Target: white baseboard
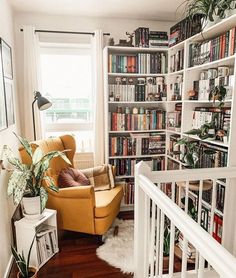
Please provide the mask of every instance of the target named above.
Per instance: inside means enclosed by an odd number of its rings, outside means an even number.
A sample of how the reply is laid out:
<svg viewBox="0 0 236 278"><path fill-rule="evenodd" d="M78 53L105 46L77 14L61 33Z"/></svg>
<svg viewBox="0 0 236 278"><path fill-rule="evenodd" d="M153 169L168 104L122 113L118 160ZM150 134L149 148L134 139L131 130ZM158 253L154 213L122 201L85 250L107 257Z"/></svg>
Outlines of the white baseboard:
<svg viewBox="0 0 236 278"><path fill-rule="evenodd" d="M8 278L10 273L13 262L13 256L12 254L7 265L5 273L3 277L4 278Z"/></svg>

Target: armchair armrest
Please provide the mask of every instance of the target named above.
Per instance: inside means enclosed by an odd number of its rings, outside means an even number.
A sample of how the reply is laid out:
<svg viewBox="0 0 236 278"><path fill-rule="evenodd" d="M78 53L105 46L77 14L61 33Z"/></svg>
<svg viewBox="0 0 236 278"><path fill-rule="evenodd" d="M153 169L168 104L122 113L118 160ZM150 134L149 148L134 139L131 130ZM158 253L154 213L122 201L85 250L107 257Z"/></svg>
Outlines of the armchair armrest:
<svg viewBox="0 0 236 278"><path fill-rule="evenodd" d="M83 199L95 199L94 191L94 187L92 186L80 186L76 187L72 187L64 188L59 189L59 192L55 192L51 190L50 190L49 194L53 195L54 197L61 198L71 198L76 199L74 198Z"/></svg>

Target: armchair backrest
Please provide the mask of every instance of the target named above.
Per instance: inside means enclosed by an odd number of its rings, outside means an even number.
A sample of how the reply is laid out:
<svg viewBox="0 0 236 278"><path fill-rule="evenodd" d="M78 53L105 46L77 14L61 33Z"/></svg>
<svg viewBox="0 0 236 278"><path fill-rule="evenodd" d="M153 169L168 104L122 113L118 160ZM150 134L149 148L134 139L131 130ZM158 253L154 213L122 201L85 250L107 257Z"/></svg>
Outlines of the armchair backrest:
<svg viewBox="0 0 236 278"><path fill-rule="evenodd" d="M31 148L32 146L33 151L38 147L40 147L45 154L51 151L57 151L70 150L66 152L66 154L71 163L70 167L74 167L73 160L76 148L76 145L74 137L70 135L63 135L63 136L41 140L36 141L31 143ZM50 168L51 174L55 175L59 173L63 168L67 168L69 166L64 160L59 157L56 157L51 160L50 164ZM23 147L22 147L20 148L19 149L20 155L23 163L28 164L32 163L30 156L28 155Z"/></svg>

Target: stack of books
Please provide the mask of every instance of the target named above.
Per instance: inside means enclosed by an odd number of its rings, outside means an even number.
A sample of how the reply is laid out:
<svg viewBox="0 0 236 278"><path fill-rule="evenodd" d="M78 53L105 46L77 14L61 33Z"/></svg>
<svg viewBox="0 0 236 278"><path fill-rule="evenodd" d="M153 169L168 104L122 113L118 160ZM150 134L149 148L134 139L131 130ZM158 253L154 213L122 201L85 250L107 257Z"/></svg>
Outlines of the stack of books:
<svg viewBox="0 0 236 278"><path fill-rule="evenodd" d="M202 28L202 24L201 22L202 16L196 14L193 18L193 19L186 18L176 24L170 28L170 36L169 45L170 47L175 45L196 34L200 32Z"/></svg>
<svg viewBox="0 0 236 278"><path fill-rule="evenodd" d="M160 47L163 48L168 48L169 43L168 39L168 35L167 32L159 31L150 31L149 34L149 47L152 48Z"/></svg>
<svg viewBox="0 0 236 278"><path fill-rule="evenodd" d="M45 262L46 261L54 254L58 251L56 227L44 224L39 227L39 228L36 235L37 253L39 264L39 265Z"/></svg>
<svg viewBox="0 0 236 278"><path fill-rule="evenodd" d="M216 200L216 208L223 213L224 212L224 208L225 192L225 186L221 184L217 183L217 187Z"/></svg>
<svg viewBox="0 0 236 278"><path fill-rule="evenodd" d="M194 259L196 256L196 250L193 245L189 242L188 241L187 250L187 258L190 259ZM183 241L184 239L183 240L183 235L181 232L179 235L179 240L178 244L179 248L183 251L184 247Z"/></svg>

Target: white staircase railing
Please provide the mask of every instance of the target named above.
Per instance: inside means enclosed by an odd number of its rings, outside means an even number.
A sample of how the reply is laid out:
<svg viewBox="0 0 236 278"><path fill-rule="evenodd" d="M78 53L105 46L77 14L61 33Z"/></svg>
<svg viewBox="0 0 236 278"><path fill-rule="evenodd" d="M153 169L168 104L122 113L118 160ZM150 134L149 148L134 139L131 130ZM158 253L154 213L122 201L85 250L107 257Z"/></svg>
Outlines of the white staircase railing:
<svg viewBox="0 0 236 278"><path fill-rule="evenodd" d="M160 277L199 277L197 278L208 277L236 278L236 259L220 244L211 236L213 232L213 219L216 208L216 189L217 183L224 183L226 188L225 194L224 221L224 225L223 244L230 246L226 249L236 250L232 246L236 244L234 236L236 232L234 229L235 221L229 226L231 218L230 211L227 206L233 204L236 187L235 182L236 172L235 168L202 169L175 171L153 172L143 161L136 165L135 174L135 224L134 245L135 267L135 278ZM200 226L201 208L203 202L202 195L205 180L212 180L212 197L210 214L211 216L209 232L207 232ZM199 180L198 206L197 219L193 220L187 213L189 196L191 189L191 181ZM164 272L163 265L163 248L166 237L164 234L167 226L170 233L169 240L169 261L168 270ZM184 181L185 189L185 210L181 209L175 202L180 186L176 192L176 183ZM183 240L181 249L179 262L181 268L176 274L174 268L176 261L176 237L177 229L182 235ZM190 243L194 247L195 253L193 264L189 266L188 248ZM161 190L169 182L171 186L171 193L169 197ZM231 210L235 211L231 206Z"/></svg>

